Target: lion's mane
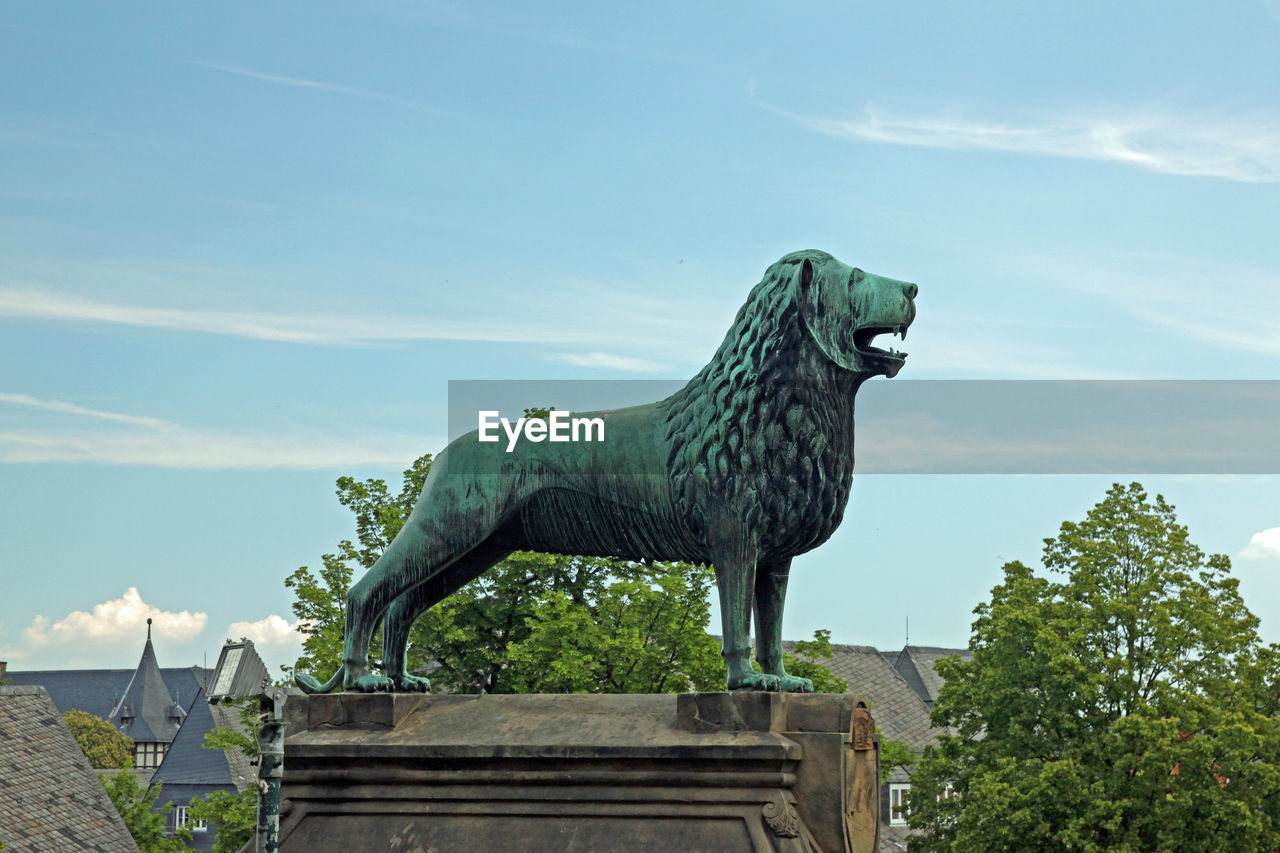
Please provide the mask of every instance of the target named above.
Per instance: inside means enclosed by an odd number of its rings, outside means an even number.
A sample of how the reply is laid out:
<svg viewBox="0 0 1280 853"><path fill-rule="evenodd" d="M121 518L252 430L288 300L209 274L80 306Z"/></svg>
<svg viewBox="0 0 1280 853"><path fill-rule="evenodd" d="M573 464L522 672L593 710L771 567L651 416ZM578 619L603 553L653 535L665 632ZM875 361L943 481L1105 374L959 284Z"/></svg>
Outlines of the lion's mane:
<svg viewBox="0 0 1280 853"><path fill-rule="evenodd" d="M714 357L685 387L661 403L666 416L666 436L670 446L668 465L673 499L695 538L704 539L708 512L724 507L745 521L749 530L760 531L760 556L800 554L824 542L840 522L849 493L853 469L853 400L859 378L826 359L810 335L801 313L794 280L798 265L808 259L816 270L835 259L817 250L789 254L770 267L750 294Z"/></svg>

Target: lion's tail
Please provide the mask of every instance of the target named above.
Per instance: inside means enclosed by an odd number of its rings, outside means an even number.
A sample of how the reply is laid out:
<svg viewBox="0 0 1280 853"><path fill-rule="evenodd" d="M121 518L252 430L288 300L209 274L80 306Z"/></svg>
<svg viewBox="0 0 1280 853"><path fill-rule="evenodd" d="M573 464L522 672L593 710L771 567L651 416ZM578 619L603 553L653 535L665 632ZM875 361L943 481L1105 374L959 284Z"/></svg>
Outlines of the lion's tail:
<svg viewBox="0 0 1280 853"><path fill-rule="evenodd" d="M328 693L332 692L341 685L346 669L345 663L328 681L322 684L314 677L306 673L295 672L294 679L296 684L302 689L304 693L311 694Z"/></svg>

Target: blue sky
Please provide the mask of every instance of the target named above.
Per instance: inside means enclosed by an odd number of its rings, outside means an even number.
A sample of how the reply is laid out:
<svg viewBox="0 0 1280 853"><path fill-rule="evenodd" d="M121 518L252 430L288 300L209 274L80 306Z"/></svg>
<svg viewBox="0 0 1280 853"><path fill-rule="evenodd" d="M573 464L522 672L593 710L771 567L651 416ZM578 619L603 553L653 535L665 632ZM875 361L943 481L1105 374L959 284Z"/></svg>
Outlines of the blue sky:
<svg viewBox="0 0 1280 853"><path fill-rule="evenodd" d="M255 635L272 666L290 659L288 575L354 532L332 489L339 474L390 478L444 440L447 380L688 377L709 357L746 293L772 261L797 248L822 248L850 264L921 285L908 365L898 379L1280 379L1280 3L688 4L461 4L401 1L347 7L318 3L188 5L8 3L0 28L0 422L0 656L14 668L133 665L150 614L164 665L197 663L227 636ZM899 646L908 615L913 643L963 646L971 616L1008 559L1037 560L1042 539L1100 499L1113 477L860 476L841 531L794 567L786 634L797 639L826 626L839 641ZM1280 639L1280 479L1255 477L1143 477L1174 504L1199 545L1231 556L1267 639Z"/></svg>

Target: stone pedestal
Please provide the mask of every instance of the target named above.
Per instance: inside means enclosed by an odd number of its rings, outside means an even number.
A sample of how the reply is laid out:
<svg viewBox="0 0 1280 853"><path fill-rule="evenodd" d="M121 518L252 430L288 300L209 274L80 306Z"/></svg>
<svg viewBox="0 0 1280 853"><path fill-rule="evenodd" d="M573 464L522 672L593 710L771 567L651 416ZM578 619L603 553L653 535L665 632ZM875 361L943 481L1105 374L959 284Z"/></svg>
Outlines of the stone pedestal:
<svg viewBox="0 0 1280 853"><path fill-rule="evenodd" d="M441 696L342 694L288 698L280 849L286 853L328 851L649 851L842 851L870 853L875 850L879 808L877 750L869 715L847 695L791 695L767 694Z"/></svg>

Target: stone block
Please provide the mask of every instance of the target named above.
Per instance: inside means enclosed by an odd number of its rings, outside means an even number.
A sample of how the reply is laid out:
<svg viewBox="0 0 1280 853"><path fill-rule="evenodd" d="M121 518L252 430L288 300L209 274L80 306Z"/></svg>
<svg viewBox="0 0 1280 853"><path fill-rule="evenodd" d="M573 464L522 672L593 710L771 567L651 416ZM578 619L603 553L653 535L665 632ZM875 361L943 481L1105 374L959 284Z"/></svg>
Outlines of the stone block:
<svg viewBox="0 0 1280 853"><path fill-rule="evenodd" d="M280 848L285 853L310 853L315 850L373 851L394 850L611 851L615 850L764 851L795 853L874 850L878 814L861 821L864 844L849 846L850 771L854 758L847 726L849 698L840 696L806 697L761 693L670 695L425 696L384 694L290 697L284 713L294 724L286 737ZM879 810L875 797L859 807Z"/></svg>

